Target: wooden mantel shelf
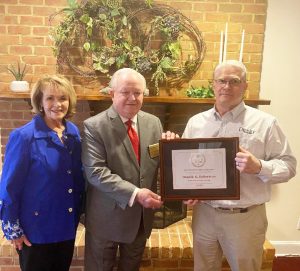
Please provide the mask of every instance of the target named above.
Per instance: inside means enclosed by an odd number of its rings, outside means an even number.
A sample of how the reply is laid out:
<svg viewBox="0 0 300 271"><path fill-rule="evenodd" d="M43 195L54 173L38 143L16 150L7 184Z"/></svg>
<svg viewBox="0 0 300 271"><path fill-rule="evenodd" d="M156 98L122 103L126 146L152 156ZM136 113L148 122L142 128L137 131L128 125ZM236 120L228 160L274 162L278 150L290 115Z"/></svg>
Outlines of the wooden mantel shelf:
<svg viewBox="0 0 300 271"><path fill-rule="evenodd" d="M215 99L211 98L191 98L179 96L149 96L144 98L144 103L154 103L177 104L202 104L207 105L214 104ZM86 94L80 94L77 96L78 100L95 101L109 101L112 99L108 95ZM0 98L13 99L30 99L30 93L24 93L0 92ZM249 105L270 105L271 101L264 99L253 99L245 99L245 103Z"/></svg>

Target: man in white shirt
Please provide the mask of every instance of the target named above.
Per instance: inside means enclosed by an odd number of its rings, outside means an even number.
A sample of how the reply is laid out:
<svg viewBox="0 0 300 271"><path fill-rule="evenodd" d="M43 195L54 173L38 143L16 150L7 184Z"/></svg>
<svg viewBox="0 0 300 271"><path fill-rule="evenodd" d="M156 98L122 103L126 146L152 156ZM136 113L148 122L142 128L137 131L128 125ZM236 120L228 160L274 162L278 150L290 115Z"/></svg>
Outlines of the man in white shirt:
<svg viewBox="0 0 300 271"><path fill-rule="evenodd" d="M239 137L240 149L235 158L237 168L240 172L240 200L222 200L202 201L190 200L186 203L194 205L193 216L194 264L194 271L216 271L221 270L222 256L225 255L232 271L258 271L261 267L264 240L268 222L266 217L265 202L270 200L272 184L285 182L295 176L296 170L296 160L292 153L286 138L279 126L277 120L272 116L256 109L245 105L243 98L247 87L245 66L240 61L228 60L218 65L214 71L213 86L216 100L214 108L196 115L189 119L182 138Z"/></svg>

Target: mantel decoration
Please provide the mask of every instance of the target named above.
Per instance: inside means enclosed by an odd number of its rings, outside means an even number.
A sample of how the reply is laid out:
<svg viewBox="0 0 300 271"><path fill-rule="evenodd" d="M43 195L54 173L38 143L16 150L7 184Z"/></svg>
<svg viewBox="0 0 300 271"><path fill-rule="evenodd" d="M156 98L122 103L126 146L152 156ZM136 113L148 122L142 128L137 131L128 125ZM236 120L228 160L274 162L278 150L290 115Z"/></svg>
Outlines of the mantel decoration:
<svg viewBox="0 0 300 271"><path fill-rule="evenodd" d="M166 5L153 3L153 0L84 0L79 3L74 0L68 0L69 6L50 16L50 26L58 15L63 17L58 25L52 26L50 36L54 43L54 51L59 66L66 65L82 76L86 77L97 78L105 76L110 77L115 70L124 67L131 67L146 76L148 87L154 90L154 95L159 95L159 86L170 88L178 87L184 82L189 81L199 68L203 60L206 48L201 33L192 21L174 8Z"/></svg>
<svg viewBox="0 0 300 271"><path fill-rule="evenodd" d="M15 80L13 80L10 84L10 89L15 92L25 92L29 90L29 84L28 82L24 80L24 78L27 72L27 64L21 65L19 61L16 66L12 65L10 65L7 69L13 76Z"/></svg>

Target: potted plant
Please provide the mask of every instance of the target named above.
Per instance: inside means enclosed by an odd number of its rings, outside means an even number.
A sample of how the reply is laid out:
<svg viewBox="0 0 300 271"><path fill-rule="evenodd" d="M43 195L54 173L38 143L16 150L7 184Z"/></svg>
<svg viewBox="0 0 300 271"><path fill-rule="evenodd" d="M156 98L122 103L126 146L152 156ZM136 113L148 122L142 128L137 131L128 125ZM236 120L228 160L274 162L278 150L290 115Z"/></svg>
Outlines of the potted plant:
<svg viewBox="0 0 300 271"><path fill-rule="evenodd" d="M18 62L16 67L12 65L6 69L14 76L15 80L11 82L10 87L11 90L15 92L21 92L28 91L29 89L29 83L26 81L24 79L25 76L27 71L27 64L24 64L23 66Z"/></svg>

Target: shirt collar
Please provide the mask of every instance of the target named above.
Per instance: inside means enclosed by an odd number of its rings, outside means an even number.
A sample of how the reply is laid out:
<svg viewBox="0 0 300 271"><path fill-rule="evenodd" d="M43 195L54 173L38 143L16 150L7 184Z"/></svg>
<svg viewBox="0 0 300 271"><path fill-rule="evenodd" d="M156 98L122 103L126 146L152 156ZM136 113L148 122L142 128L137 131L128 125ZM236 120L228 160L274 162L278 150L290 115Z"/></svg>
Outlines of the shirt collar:
<svg viewBox="0 0 300 271"><path fill-rule="evenodd" d="M52 136L54 131L47 126L43 118L39 113L38 115L37 115L33 117L34 127L34 137L37 138L41 138L50 137ZM67 135L76 136L77 134L77 130L76 130L74 125L67 121L65 121L65 129L64 134Z"/></svg>
<svg viewBox="0 0 300 271"><path fill-rule="evenodd" d="M134 116L134 117L129 120L133 121L132 122L132 125L137 125L137 115ZM125 118L120 115L120 117L123 123L125 124L125 121L126 123L129 119L127 118Z"/></svg>
<svg viewBox="0 0 300 271"><path fill-rule="evenodd" d="M230 111L226 113L223 117L224 118L226 118L231 117L229 118L234 119L240 115L240 113L246 109L244 101L243 101L240 103ZM219 119L223 119L222 118L218 112L217 113L216 106L214 106L213 111L214 116Z"/></svg>

